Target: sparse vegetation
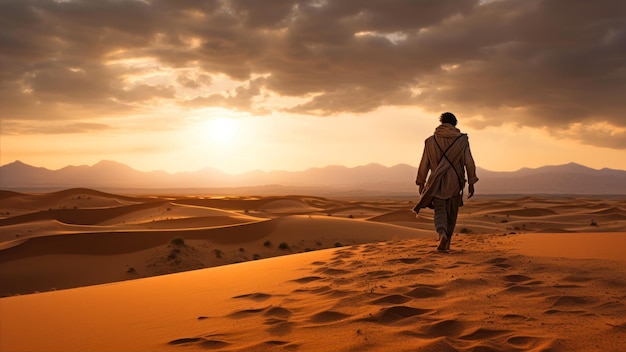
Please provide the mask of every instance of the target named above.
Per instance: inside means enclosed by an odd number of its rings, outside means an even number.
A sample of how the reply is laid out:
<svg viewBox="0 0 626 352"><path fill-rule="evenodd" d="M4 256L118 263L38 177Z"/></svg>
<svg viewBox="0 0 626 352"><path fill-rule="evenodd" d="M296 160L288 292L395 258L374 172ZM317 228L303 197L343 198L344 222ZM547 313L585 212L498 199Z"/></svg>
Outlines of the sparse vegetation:
<svg viewBox="0 0 626 352"><path fill-rule="evenodd" d="M134 267L130 267L126 272L130 274L136 274L136 269Z"/></svg>
<svg viewBox="0 0 626 352"><path fill-rule="evenodd" d="M271 245L271 242L268 240L264 242L263 245L263 246L268 247L272 246Z"/></svg>
<svg viewBox="0 0 626 352"><path fill-rule="evenodd" d="M253 260L257 260L261 259L261 257L258 253L254 253L253 256Z"/></svg>
<svg viewBox="0 0 626 352"><path fill-rule="evenodd" d="M171 240L171 244L179 246L185 246L185 244L184 239L180 238L175 238Z"/></svg>
<svg viewBox="0 0 626 352"><path fill-rule="evenodd" d="M336 242L334 246L337 247L343 247L343 244L339 243L341 242Z"/></svg>
<svg viewBox="0 0 626 352"><path fill-rule="evenodd" d="M597 222L593 219L592 218L590 225L591 226L596 226L596 227L598 226Z"/></svg>
<svg viewBox="0 0 626 352"><path fill-rule="evenodd" d="M281 242L279 245L279 249L286 250L290 248L288 244L285 242Z"/></svg>
<svg viewBox="0 0 626 352"><path fill-rule="evenodd" d="M217 259L222 258L224 253L220 250L218 249L214 249L214 253Z"/></svg>

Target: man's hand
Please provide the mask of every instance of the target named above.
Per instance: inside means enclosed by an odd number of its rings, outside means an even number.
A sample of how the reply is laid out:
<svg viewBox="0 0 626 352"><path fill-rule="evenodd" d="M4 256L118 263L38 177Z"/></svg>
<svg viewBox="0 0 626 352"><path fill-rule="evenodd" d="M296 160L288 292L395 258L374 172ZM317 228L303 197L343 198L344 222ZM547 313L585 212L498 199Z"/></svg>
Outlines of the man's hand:
<svg viewBox="0 0 626 352"><path fill-rule="evenodd" d="M416 183L416 184L419 188L419 194L422 194L424 190L424 185L419 183L419 182L417 179L415 183Z"/></svg>
<svg viewBox="0 0 626 352"><path fill-rule="evenodd" d="M473 183L472 185L471 183L468 187L468 199L473 197L471 196L473 196L475 191Z"/></svg>

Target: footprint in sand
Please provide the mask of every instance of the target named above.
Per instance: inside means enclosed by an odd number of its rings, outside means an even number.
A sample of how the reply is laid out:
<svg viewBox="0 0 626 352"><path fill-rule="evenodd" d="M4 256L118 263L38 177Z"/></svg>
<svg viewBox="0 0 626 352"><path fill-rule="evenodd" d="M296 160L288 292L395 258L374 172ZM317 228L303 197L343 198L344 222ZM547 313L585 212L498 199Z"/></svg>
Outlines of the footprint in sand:
<svg viewBox="0 0 626 352"><path fill-rule="evenodd" d="M264 301L272 297L271 295L263 293L251 293L249 294L245 294L232 297L234 299L250 299L256 301Z"/></svg>
<svg viewBox="0 0 626 352"><path fill-rule="evenodd" d="M422 299L424 298L441 297L445 295L444 291L432 286L420 285L411 287L416 287L403 295L414 298L418 298Z"/></svg>
<svg viewBox="0 0 626 352"><path fill-rule="evenodd" d="M350 315L335 311L330 310L321 312L315 314L310 317L309 322L320 324L328 323L343 320L351 316Z"/></svg>
<svg viewBox="0 0 626 352"><path fill-rule="evenodd" d="M412 300L413 298L402 295L392 294L394 295L388 295L374 300L369 302L370 304L375 305L379 305L402 304Z"/></svg>
<svg viewBox="0 0 626 352"><path fill-rule="evenodd" d="M388 278L394 274L394 272L393 271L385 270L379 270L375 271L367 272L361 275L359 275L359 278L375 278L379 279Z"/></svg>
<svg viewBox="0 0 626 352"><path fill-rule="evenodd" d="M345 275L350 273L350 271L340 269L328 268L322 268L315 270L316 273L320 273L325 274L330 276L334 276Z"/></svg>
<svg viewBox="0 0 626 352"><path fill-rule="evenodd" d="M483 328L479 328L471 332L460 337L460 339L467 340L487 340L499 336L510 333L512 332L509 330L500 330Z"/></svg>
<svg viewBox="0 0 626 352"><path fill-rule="evenodd" d="M543 338L528 336L511 336L507 341L508 344L516 349L520 349L525 351L536 350L548 350L550 346L551 340Z"/></svg>
<svg viewBox="0 0 626 352"><path fill-rule="evenodd" d="M507 314L502 316L502 319L506 321L515 322L520 322L527 321L529 318L525 316L514 314Z"/></svg>
<svg viewBox="0 0 626 352"><path fill-rule="evenodd" d="M516 285L512 285L501 291L502 293L521 294L527 294L532 293L537 291L531 287L525 286Z"/></svg>
<svg viewBox="0 0 626 352"><path fill-rule="evenodd" d="M291 333L295 324L286 320L282 319L276 319L272 318L268 319L264 322L264 325L268 325L270 326L266 331L271 334L277 336L283 336L287 335Z"/></svg>
<svg viewBox="0 0 626 352"><path fill-rule="evenodd" d="M454 319L445 319L431 324L423 325L418 332L408 331L405 332L406 334L423 339L432 339L440 337L454 338L460 336L466 328L466 324L458 320Z"/></svg>
<svg viewBox="0 0 626 352"><path fill-rule="evenodd" d="M511 266L510 264L504 263L509 259L502 257L495 257L483 263L488 264L490 264L496 267L501 268L510 268Z"/></svg>
<svg viewBox="0 0 626 352"><path fill-rule="evenodd" d="M291 311L285 308L281 307L272 307L263 313L264 316L273 317L284 318L288 318L292 315Z"/></svg>
<svg viewBox="0 0 626 352"><path fill-rule="evenodd" d="M396 259L392 259L385 261L385 263L392 264L413 264L420 260L422 258L400 258Z"/></svg>
<svg viewBox="0 0 626 352"><path fill-rule="evenodd" d="M393 307L383 308L377 313L362 320L369 322L373 322L383 324L394 324L411 317L423 315L434 311L430 309L425 309L415 308L407 306L391 306Z"/></svg>
<svg viewBox="0 0 626 352"><path fill-rule="evenodd" d="M512 275L508 275L503 278L505 281L515 283L523 282L532 280L532 278L524 275L516 274L510 274Z"/></svg>
<svg viewBox="0 0 626 352"><path fill-rule="evenodd" d="M302 284L310 283L311 282L320 280L324 279L323 277L315 276L308 276L293 280L290 281Z"/></svg>
<svg viewBox="0 0 626 352"><path fill-rule="evenodd" d="M577 307L583 305L587 305L595 302L594 300L588 297L572 296L555 296L547 298L553 302L552 307Z"/></svg>
<svg viewBox="0 0 626 352"><path fill-rule="evenodd" d="M249 316L258 314L269 308L267 307L264 308L252 309L241 310L233 312L228 315L229 317L237 319L249 317Z"/></svg>
<svg viewBox="0 0 626 352"><path fill-rule="evenodd" d="M427 274L431 274L435 273L435 271L430 269L424 268L419 268L415 269L412 269L401 274L404 275L416 275Z"/></svg>
<svg viewBox="0 0 626 352"><path fill-rule="evenodd" d="M182 338L168 342L169 345L182 345L180 346L196 345L206 349L219 349L230 345L230 343L219 339L215 339L210 336L206 337Z"/></svg>

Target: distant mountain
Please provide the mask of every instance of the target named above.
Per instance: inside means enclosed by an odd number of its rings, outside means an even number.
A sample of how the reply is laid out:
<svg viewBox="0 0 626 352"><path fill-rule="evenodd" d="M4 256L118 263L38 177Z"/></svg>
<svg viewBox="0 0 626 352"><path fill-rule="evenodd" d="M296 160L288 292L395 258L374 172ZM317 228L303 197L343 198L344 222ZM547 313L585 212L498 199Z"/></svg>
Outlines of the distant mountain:
<svg viewBox="0 0 626 352"><path fill-rule="evenodd" d="M68 166L58 170L35 167L16 161L0 167L0 189L11 190L40 189L58 189L80 187L103 189L222 189L235 187L262 190L266 192L315 191L341 191L355 194L362 192L381 194L415 194L417 190L414 181L417 171L416 167L404 164L388 167L378 164L370 164L356 167L330 166L295 172L281 171L256 171L233 175L211 168L207 168L193 172L167 173L162 171L142 172L115 161L102 161L92 166ZM548 166L533 169L525 168L511 172L496 172L478 168L477 173L480 180L476 187L479 194L626 194L626 171L603 168L598 170L574 163L564 165Z"/></svg>

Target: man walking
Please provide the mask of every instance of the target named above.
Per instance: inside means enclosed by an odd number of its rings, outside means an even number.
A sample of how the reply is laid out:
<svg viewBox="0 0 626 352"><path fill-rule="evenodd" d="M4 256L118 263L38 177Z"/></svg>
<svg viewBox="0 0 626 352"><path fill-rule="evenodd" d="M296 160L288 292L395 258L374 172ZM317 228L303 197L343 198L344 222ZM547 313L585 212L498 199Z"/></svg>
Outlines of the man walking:
<svg viewBox="0 0 626 352"><path fill-rule="evenodd" d="M436 128L434 134L425 140L425 145L416 180L421 196L419 203L415 206L414 210L417 214L421 208L429 207L434 209L434 225L439 237L439 245L437 249L441 251L449 250L452 237L458 214L458 208L463 205L463 190L466 182L465 171L467 171L468 183L468 199L474 195L474 184L478 181L475 164L469 146L468 136L455 127L457 123L455 115L449 112L444 112L440 118L441 125Z"/></svg>

